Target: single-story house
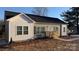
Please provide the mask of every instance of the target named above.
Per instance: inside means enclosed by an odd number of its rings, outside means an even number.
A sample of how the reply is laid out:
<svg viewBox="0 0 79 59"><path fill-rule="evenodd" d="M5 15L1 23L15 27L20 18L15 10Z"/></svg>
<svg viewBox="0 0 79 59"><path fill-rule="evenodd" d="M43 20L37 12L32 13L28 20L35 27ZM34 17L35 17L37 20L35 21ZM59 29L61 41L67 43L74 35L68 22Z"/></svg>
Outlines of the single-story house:
<svg viewBox="0 0 79 59"><path fill-rule="evenodd" d="M19 41L24 40L33 39L37 37L46 36L45 34L46 32L57 31L60 35L61 36L66 36L67 34L67 24L63 21L57 18L49 17L45 16L41 16L30 14L20 13L9 11L5 11L5 24L6 38L10 40L9 41L12 39L14 41Z"/></svg>

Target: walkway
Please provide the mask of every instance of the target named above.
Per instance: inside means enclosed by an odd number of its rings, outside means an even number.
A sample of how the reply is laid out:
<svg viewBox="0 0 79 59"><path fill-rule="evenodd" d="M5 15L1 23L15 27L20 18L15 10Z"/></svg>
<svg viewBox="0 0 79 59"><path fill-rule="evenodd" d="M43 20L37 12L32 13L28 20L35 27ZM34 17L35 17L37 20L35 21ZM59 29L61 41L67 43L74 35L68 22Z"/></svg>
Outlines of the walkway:
<svg viewBox="0 0 79 59"><path fill-rule="evenodd" d="M72 41L79 40L79 35L71 35L71 37L66 39L64 38L58 38L58 40L65 41Z"/></svg>

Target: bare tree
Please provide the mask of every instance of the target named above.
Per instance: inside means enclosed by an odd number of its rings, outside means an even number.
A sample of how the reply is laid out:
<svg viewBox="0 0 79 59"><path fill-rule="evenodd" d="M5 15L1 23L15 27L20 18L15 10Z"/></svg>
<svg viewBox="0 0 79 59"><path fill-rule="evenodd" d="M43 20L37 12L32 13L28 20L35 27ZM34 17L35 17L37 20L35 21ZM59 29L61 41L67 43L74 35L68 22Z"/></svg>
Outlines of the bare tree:
<svg viewBox="0 0 79 59"><path fill-rule="evenodd" d="M45 16L47 16L48 8L46 7L34 7L32 13L36 15Z"/></svg>

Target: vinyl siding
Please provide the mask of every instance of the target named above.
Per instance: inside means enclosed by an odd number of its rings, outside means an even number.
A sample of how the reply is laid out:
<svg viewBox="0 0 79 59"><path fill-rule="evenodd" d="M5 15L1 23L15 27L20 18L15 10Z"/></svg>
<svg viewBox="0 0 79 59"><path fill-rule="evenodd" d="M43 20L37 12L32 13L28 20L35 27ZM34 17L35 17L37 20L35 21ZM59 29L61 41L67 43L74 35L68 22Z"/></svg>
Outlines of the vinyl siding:
<svg viewBox="0 0 79 59"><path fill-rule="evenodd" d="M18 16L8 19L10 20L9 23L9 40L12 38L13 41L18 41L30 39L34 37L34 24L33 23L29 23L22 18L18 15ZM17 35L17 26L28 26L28 35L23 35L25 34L19 35Z"/></svg>

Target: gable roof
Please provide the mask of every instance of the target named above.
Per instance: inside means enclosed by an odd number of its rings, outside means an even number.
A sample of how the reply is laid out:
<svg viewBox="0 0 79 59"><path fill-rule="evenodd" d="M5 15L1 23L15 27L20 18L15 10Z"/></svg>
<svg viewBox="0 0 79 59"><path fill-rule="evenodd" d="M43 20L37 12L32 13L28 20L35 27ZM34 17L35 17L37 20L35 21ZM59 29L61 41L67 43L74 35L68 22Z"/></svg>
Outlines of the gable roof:
<svg viewBox="0 0 79 59"><path fill-rule="evenodd" d="M40 22L51 23L58 23L67 24L65 22L57 18L49 17L45 16L41 16L30 14L24 14L26 15L30 17L30 18L36 22ZM15 16L19 14L20 14L20 13L9 11L5 11L5 20Z"/></svg>

